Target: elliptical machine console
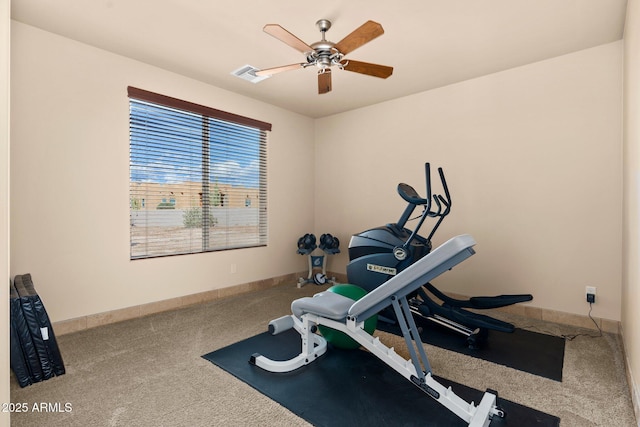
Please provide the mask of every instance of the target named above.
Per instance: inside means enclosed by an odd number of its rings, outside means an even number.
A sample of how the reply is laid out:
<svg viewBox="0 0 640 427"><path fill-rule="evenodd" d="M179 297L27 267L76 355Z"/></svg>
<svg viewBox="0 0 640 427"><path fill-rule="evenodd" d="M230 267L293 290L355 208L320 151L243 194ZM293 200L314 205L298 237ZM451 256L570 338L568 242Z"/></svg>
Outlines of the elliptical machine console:
<svg viewBox="0 0 640 427"><path fill-rule="evenodd" d="M364 231L351 237L348 250L350 261L347 266L348 282L359 286L370 292L430 252L432 248L431 239L444 219L451 212L452 200L442 167L437 169L444 194L433 194L430 172L430 163L425 163L426 197L422 198L412 186L404 183L398 184L397 192L408 203L398 222ZM487 336L490 329L509 333L514 331L514 325L488 316L471 312L463 308L485 309L502 307L534 299L530 294L512 295L503 295L488 297L473 297L467 300L454 299L442 293L430 283L425 283L410 301L411 309L414 315L444 326L467 337L467 342L470 348L479 348ZM418 234L428 217L433 218L435 222L427 238ZM407 221L418 219L416 227L412 230L406 228ZM381 315L378 319L393 322L393 313L389 316ZM419 206L423 209L418 217L410 218ZM428 295L426 289L443 303L439 304Z"/></svg>

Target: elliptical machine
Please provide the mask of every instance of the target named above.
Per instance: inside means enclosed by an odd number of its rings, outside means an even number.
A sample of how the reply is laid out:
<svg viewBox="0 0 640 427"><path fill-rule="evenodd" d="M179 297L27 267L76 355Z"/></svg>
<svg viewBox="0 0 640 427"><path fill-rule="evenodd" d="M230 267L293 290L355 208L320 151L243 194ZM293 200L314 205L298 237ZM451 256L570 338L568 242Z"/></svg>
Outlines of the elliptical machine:
<svg viewBox="0 0 640 427"><path fill-rule="evenodd" d="M368 291L373 290L430 252L432 248L431 239L444 219L451 211L452 201L442 168L437 168L444 194L432 194L430 171L430 163L425 163L426 187L427 195L423 199L412 186L401 182L397 188L398 193L408 204L397 223L393 223L367 230L352 236L348 248L350 262L347 266L348 282L359 286ZM514 331L514 325L485 315L472 312L464 309L486 309L497 308L532 300L532 295L528 294L473 297L467 300L454 299L441 292L430 283L425 283L410 300L410 306L414 316L422 318L446 327L466 337L468 346L473 349L480 348L488 335L488 329L510 333ZM436 222L426 238L418 234L427 218L433 218ZM395 323L393 313L380 313L379 320ZM412 231L405 227L408 221L418 219L416 226ZM414 211L420 205L423 210L419 217L410 218ZM443 303L439 304L428 295L426 289Z"/></svg>

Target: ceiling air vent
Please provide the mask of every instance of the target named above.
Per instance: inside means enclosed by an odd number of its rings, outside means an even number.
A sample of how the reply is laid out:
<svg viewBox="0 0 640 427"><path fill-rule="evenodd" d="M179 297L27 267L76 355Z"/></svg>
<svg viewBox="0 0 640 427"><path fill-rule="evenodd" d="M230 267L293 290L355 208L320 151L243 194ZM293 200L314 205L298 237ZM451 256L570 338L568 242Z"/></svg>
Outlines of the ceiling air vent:
<svg viewBox="0 0 640 427"><path fill-rule="evenodd" d="M245 65L230 73L235 76L253 83L257 83L261 81L270 77L271 76L257 76L255 73L260 70L250 65Z"/></svg>

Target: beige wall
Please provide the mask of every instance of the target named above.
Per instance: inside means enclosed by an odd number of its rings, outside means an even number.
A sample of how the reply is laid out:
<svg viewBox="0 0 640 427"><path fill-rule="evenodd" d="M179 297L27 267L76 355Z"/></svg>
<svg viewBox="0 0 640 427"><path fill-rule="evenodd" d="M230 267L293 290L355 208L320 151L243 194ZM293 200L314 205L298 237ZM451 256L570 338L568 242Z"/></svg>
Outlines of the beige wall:
<svg viewBox="0 0 640 427"><path fill-rule="evenodd" d="M10 50L10 0L0 0L0 146L0 275L6 279L10 277L9 268L9 92L10 80L9 76ZM0 370L0 402L10 402L9 379L9 333L8 286L0 286L0 320L0 352L2 363ZM0 416L0 426L9 426L9 414L2 412Z"/></svg>
<svg viewBox="0 0 640 427"><path fill-rule="evenodd" d="M445 169L453 199L452 212L434 238L436 245L456 234L469 233L477 239L477 255L437 281L442 289L468 295L530 292L535 296L531 306L586 315L585 285L597 286L597 299L592 315L619 321L621 300L621 206L622 202L621 151L621 90L622 42L618 42L322 119L316 121L316 164L323 166L316 169L316 231L336 234L347 247L351 233L398 220L404 206L395 189L398 182L408 182L424 194L423 163L428 161ZM332 259L332 269L343 270L348 260L346 251Z"/></svg>
<svg viewBox="0 0 640 427"><path fill-rule="evenodd" d="M308 118L171 73L12 21L11 138L12 191L11 208L11 275L30 272L54 322L278 276L305 269L305 265L295 251L295 240L313 227L313 175L299 159L313 157L313 120ZM267 247L135 261L129 261L129 173L128 108L127 89L131 85L272 123L274 129L268 136L268 169L269 243Z"/></svg>
<svg viewBox="0 0 640 427"><path fill-rule="evenodd" d="M436 244L457 233L471 233L478 241L478 254L443 280L444 289L464 294L534 293L533 306L586 315L585 285L598 286L598 300L593 315L619 321L621 300L621 74L622 42L618 42L316 121L12 21L12 138L11 275L31 272L56 321L228 286L305 269L292 244L304 232L332 233L342 240L343 253L330 259L330 270L344 272L349 236L355 232L396 220L404 207L394 190L398 181L410 182L424 192L423 161L446 168L455 207L435 237ZM274 123L269 139L269 177L270 243L268 247L157 260L128 261L128 185L127 84L205 104ZM316 179L299 159L316 157ZM71 188L67 194L55 191L60 188ZM76 194L90 195L79 202ZM69 116L78 119L70 126ZM40 118L35 127L31 117Z"/></svg>
<svg viewBox="0 0 640 427"><path fill-rule="evenodd" d="M623 248L622 314L623 334L629 371L632 384L634 405L636 414L640 414L638 408L640 403L640 261L640 106L640 4L637 0L629 0L624 38L624 197Z"/></svg>

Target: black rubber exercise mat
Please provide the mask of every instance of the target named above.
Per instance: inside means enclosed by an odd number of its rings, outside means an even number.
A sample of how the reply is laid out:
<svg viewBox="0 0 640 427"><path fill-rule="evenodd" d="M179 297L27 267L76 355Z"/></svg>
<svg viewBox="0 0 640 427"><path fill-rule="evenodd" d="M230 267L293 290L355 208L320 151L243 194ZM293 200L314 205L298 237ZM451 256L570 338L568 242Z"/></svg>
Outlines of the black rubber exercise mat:
<svg viewBox="0 0 640 427"><path fill-rule="evenodd" d="M559 337L534 332L516 328L513 333L490 331L487 340L480 349L469 349L465 337L446 328L426 320L416 319L417 326L422 327L421 337L423 342L442 348L478 358L557 381L562 381L562 375L565 347L565 340ZM402 336L399 326L379 321L376 329Z"/></svg>
<svg viewBox="0 0 640 427"><path fill-rule="evenodd" d="M275 336L266 332L205 355L201 356L230 373L315 426L340 427L351 427L355 425L378 426L408 426L448 427L465 426L464 422L371 354L362 350L342 350L329 348L326 354L313 363L289 373L270 373L247 362L253 353L259 353L275 360L286 360L300 353L300 338L296 331L291 330ZM559 426L559 418L498 397L498 404L508 415L505 419L493 418L491 427L515 426L520 427L546 427ZM440 378L435 378L446 386L450 385L455 393L469 401L480 402L483 392ZM499 383L488 386L499 391Z"/></svg>

